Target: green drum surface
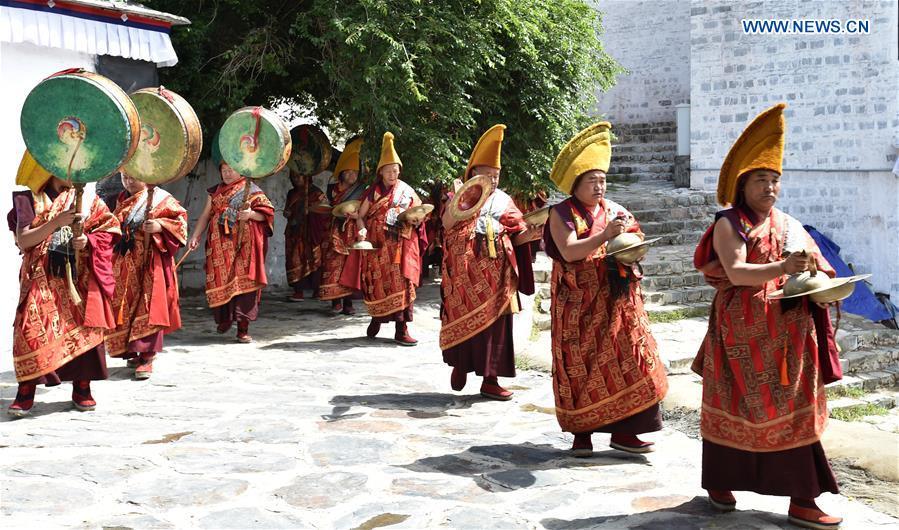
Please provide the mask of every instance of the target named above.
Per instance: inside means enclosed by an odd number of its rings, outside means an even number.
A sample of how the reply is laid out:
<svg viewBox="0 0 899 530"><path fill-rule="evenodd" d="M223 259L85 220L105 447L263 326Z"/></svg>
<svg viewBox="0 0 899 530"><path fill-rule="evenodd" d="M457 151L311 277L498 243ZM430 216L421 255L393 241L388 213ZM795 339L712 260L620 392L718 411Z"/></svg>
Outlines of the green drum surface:
<svg viewBox="0 0 899 530"><path fill-rule="evenodd" d="M53 76L39 83L28 95L22 108L20 124L25 144L39 164L57 177L79 183L97 181L113 173L128 160L136 145L139 126L139 119L135 107L124 91L107 78L84 72Z"/></svg>
<svg viewBox="0 0 899 530"><path fill-rule="evenodd" d="M332 149L327 135L318 127L311 125L302 125L292 128L290 132L292 146L291 157L295 166L290 167L302 175L315 175L327 169L331 161Z"/></svg>
<svg viewBox="0 0 899 530"><path fill-rule="evenodd" d="M183 177L196 165L202 148L202 133L199 121L193 108L180 96L166 89L148 88L132 93L131 98L139 113L141 122L140 139L136 151L123 169L131 177L146 183L156 185L168 183Z"/></svg>
<svg viewBox="0 0 899 530"><path fill-rule="evenodd" d="M291 154L291 141L289 131L281 119L271 111L260 107L246 107L235 112L226 120L219 133L218 143L223 160L241 175L252 178L261 178L272 174L283 168Z"/></svg>

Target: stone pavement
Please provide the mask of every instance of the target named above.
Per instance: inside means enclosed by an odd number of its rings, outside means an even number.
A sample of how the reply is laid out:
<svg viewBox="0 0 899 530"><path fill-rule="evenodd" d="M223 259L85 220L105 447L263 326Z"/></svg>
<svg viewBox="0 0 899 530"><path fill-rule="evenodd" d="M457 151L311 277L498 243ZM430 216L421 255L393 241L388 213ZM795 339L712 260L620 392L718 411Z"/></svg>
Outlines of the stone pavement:
<svg viewBox="0 0 899 530"><path fill-rule="evenodd" d="M0 423L0 527L11 528L502 528L786 528L786 500L738 492L739 512L719 516L709 508L700 485L700 442L671 427L647 437L658 443L659 452L637 458L607 448L608 435L595 435L596 456L577 460L566 455L572 436L560 432L552 412L553 398L548 374L523 370L509 385L517 393L510 403L480 399L475 378L463 392L452 393L437 344L436 285L422 287L412 332L422 343L407 349L391 342L392 329L384 329L376 342L363 338L367 317L330 317L320 301L287 304L278 293L266 293L261 320L250 329L256 344L235 344L232 335L218 336L200 297L184 299L185 329L171 337L150 381L132 381L123 361L111 360L111 380L94 384L98 411L82 414L71 409L69 384L39 391L33 417ZM823 508L846 517L845 528L895 527L899 521L842 496L827 494L820 499ZM0 382L4 410L16 392L8 354L3 356Z"/></svg>

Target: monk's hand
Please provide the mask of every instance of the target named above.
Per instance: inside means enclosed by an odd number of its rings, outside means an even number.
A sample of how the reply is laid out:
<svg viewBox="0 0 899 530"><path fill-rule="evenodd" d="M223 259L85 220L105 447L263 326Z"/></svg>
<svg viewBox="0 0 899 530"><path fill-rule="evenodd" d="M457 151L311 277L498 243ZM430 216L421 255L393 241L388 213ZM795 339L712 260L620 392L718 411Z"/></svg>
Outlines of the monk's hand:
<svg viewBox="0 0 899 530"><path fill-rule="evenodd" d="M251 220L253 216L254 211L250 208L247 208L247 209L239 211L237 217L239 221L244 221Z"/></svg>
<svg viewBox="0 0 899 530"><path fill-rule="evenodd" d="M617 217L611 221L602 232L604 241L608 241L619 235L625 231L626 227L626 219L622 217Z"/></svg>
<svg viewBox="0 0 899 530"><path fill-rule="evenodd" d="M84 234L77 237L73 237L72 242L73 248L78 251L82 250L86 248L88 244L88 237Z"/></svg>
<svg viewBox="0 0 899 530"><path fill-rule="evenodd" d="M367 233L367 229L365 228L360 228L358 232L358 241L362 241L366 240Z"/></svg>
<svg viewBox="0 0 899 530"><path fill-rule="evenodd" d="M53 220L56 224L56 228L64 226L69 226L75 223L76 219L79 218L74 207L73 207L58 214Z"/></svg>
<svg viewBox="0 0 899 530"><path fill-rule="evenodd" d="M798 252L791 252L782 263L783 272L790 275L802 272L808 269L810 256L806 253Z"/></svg>
<svg viewBox="0 0 899 530"><path fill-rule="evenodd" d="M359 216L358 212L350 212L346 214L346 217L350 218L355 220L359 218Z"/></svg>
<svg viewBox="0 0 899 530"><path fill-rule="evenodd" d="M162 231L162 226L158 221L154 220L148 220L143 223L143 231L149 234L158 233Z"/></svg>
<svg viewBox="0 0 899 530"><path fill-rule="evenodd" d="M188 247L189 251L194 251L199 246L199 242L198 237L194 236L189 239L188 243Z"/></svg>

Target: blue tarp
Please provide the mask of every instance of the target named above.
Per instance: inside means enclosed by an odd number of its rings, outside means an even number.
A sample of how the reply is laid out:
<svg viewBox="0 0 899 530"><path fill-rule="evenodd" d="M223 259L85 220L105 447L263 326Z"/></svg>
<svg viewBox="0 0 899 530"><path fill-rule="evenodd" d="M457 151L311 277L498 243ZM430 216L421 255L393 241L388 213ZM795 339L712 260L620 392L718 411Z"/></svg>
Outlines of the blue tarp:
<svg viewBox="0 0 899 530"><path fill-rule="evenodd" d="M842 302L842 310L868 319L877 322L892 318L891 314L877 298L865 282L857 282L853 294ZM854 273L840 257L840 247L835 243L811 226L805 225L804 227L816 242L823 255L836 271L838 277L852 276Z"/></svg>

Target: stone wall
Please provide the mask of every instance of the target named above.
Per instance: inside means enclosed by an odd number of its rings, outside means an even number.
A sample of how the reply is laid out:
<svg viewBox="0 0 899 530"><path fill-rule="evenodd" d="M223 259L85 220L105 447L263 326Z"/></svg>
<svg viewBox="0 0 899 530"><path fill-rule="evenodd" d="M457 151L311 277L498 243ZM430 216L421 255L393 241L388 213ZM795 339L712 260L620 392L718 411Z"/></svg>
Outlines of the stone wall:
<svg viewBox="0 0 899 530"><path fill-rule="evenodd" d="M897 5L896 1L810 2L793 1L740 3L721 1L693 2L691 13L691 186L714 190L719 166L732 143L755 114L780 101L788 103L784 182L780 205L803 222L814 226L842 246L844 260L854 263L858 272L870 272L876 289L891 293L894 300L899 300L899 178L890 172L896 160L899 131L899 61L897 57ZM799 35L743 34L740 19L869 19L870 35L845 35L807 34Z"/></svg>
<svg viewBox="0 0 899 530"><path fill-rule="evenodd" d="M614 124L624 124L675 121L675 104L690 102L690 2L666 0L662 1L600 0L594 2L594 7L603 14L604 35L600 37L607 52L629 71L619 77L616 86L604 93L597 93L596 114L603 114Z"/></svg>

